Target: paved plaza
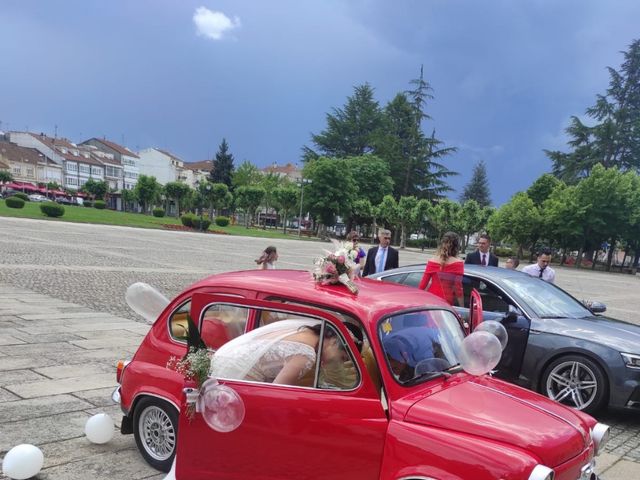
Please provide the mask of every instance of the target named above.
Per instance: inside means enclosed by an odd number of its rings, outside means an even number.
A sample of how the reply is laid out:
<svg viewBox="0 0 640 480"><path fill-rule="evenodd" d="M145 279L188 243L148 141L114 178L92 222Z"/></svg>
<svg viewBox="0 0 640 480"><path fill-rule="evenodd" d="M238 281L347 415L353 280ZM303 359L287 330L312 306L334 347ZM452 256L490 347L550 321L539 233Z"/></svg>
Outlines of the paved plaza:
<svg viewBox="0 0 640 480"><path fill-rule="evenodd" d="M193 282L213 273L255 268L254 260L268 244L276 245L280 256L278 268L308 269L329 244L311 241L277 240L89 225L22 219L0 218L0 455L19 443L33 443L42 448L46 466L37 478L50 480L65 479L160 479L164 476L148 467L137 452L133 436L116 435L107 445L91 445L83 435L84 421L95 413L108 412L119 422L119 410L109 399L115 383L115 362L132 354L148 329L147 325L126 306L123 296L127 287L138 280L149 283L171 298ZM640 325L640 277L569 269L557 269L557 283L578 298L602 301L608 305L608 314ZM640 415L621 412L604 412L599 419L612 426L612 439L597 468L606 480L640 479ZM400 265L425 262L429 254L418 251L401 251Z"/></svg>

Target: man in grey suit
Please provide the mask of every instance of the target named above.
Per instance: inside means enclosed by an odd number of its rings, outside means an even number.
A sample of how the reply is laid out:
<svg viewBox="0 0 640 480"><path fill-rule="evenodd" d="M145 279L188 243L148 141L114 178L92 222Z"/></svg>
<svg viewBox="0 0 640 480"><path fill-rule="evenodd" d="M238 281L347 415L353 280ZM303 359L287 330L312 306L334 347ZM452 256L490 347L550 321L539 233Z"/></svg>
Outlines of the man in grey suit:
<svg viewBox="0 0 640 480"><path fill-rule="evenodd" d="M399 267L399 255L398 251L390 246L391 238L391 231L384 229L378 230L379 245L369 249L367 255L363 271L363 277L372 274Z"/></svg>
<svg viewBox="0 0 640 480"><path fill-rule="evenodd" d="M491 239L488 234L481 234L478 243L478 250L468 255L465 260L464 264L474 264L486 266L498 266L498 257L490 252Z"/></svg>

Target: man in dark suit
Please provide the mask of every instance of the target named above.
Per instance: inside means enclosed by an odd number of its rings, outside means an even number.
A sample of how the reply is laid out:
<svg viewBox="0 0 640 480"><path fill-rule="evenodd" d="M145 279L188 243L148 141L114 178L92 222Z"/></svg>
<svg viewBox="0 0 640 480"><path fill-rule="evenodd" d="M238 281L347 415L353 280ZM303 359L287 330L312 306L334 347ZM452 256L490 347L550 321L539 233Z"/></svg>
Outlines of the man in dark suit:
<svg viewBox="0 0 640 480"><path fill-rule="evenodd" d="M490 252L491 239L489 235L483 233L478 240L478 250L468 255L465 260L464 264L474 264L486 266L498 266L498 257Z"/></svg>
<svg viewBox="0 0 640 480"><path fill-rule="evenodd" d="M363 276L367 276L376 273L399 267L399 255L398 251L390 246L391 238L391 233L389 230L381 229L378 232L379 246L372 247L368 251L363 271Z"/></svg>

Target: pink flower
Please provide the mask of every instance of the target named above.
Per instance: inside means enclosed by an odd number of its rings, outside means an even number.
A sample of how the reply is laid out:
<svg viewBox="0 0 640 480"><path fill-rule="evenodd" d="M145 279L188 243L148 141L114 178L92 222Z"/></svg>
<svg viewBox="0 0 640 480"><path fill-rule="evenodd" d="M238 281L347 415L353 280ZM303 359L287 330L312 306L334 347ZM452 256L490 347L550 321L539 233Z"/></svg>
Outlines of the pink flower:
<svg viewBox="0 0 640 480"><path fill-rule="evenodd" d="M326 267L326 272L330 274L334 274L338 272L337 271L335 265L330 263Z"/></svg>
<svg viewBox="0 0 640 480"><path fill-rule="evenodd" d="M340 264L344 264L346 260L345 258L346 257L342 255L337 258L337 262Z"/></svg>

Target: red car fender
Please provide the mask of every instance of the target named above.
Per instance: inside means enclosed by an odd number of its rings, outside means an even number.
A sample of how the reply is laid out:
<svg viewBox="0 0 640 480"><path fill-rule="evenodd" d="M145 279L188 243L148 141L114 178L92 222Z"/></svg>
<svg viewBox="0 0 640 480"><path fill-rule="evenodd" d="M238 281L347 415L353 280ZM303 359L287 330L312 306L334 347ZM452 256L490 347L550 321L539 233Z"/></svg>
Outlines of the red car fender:
<svg viewBox="0 0 640 480"><path fill-rule="evenodd" d="M435 480L464 480L472 478L476 480L511 480L527 478L535 466L540 463L538 459L526 451L506 445L457 432L422 426L405 422L391 421L388 430L380 477L383 480L396 480L402 478L431 478Z"/></svg>
<svg viewBox="0 0 640 480"><path fill-rule="evenodd" d="M182 399L182 391L184 380L182 375L165 367L149 363L144 363L136 362L129 365L124 376L121 391L121 403L122 409L126 411L131 415L134 404L141 396L148 395L161 398L174 405L179 412ZM154 382L149 382L149 378L153 378Z"/></svg>

